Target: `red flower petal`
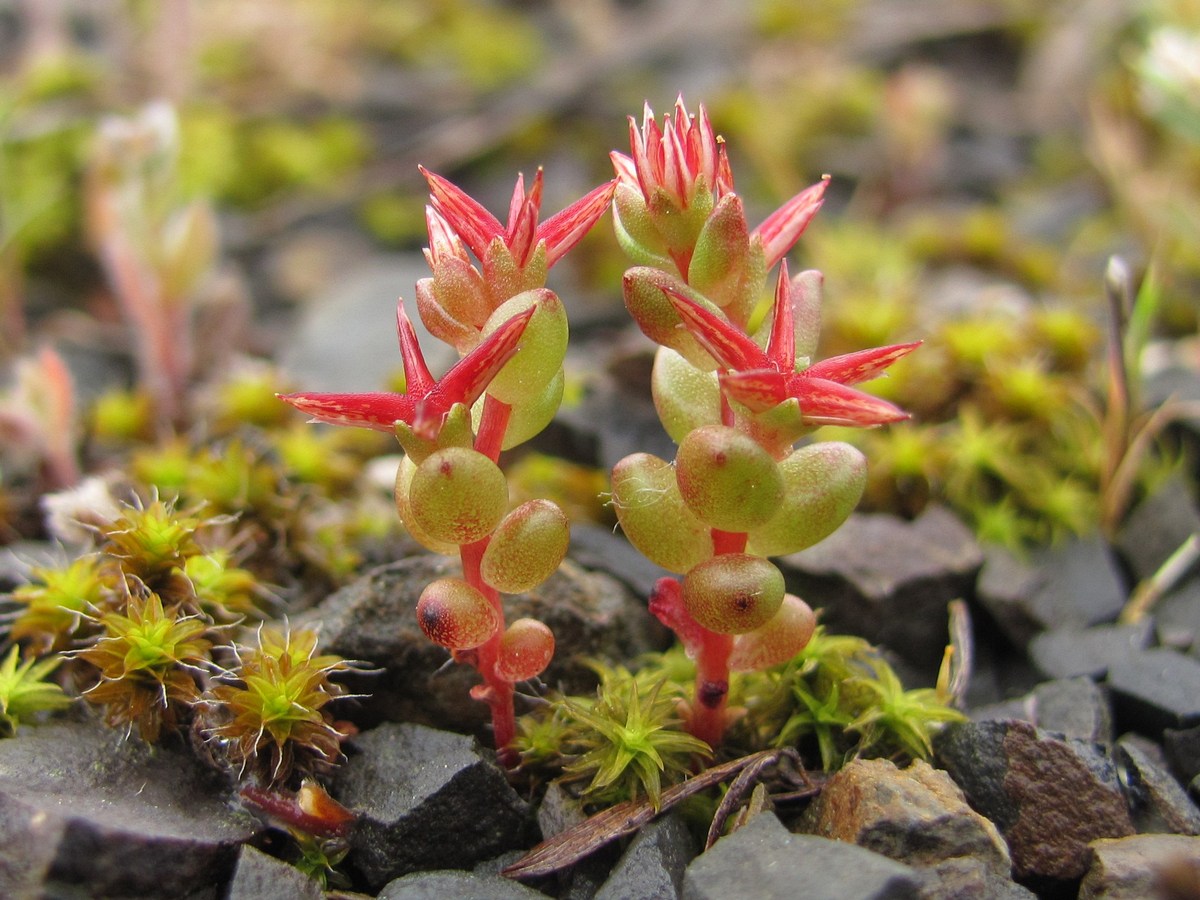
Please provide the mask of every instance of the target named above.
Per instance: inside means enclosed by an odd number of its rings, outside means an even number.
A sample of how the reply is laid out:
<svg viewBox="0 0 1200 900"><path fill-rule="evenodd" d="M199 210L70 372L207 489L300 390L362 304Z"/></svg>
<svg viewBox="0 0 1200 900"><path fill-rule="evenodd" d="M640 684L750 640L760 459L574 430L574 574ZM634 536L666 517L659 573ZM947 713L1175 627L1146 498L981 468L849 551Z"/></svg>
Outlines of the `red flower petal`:
<svg viewBox="0 0 1200 900"><path fill-rule="evenodd" d="M824 195L830 179L826 175L822 180L797 194L771 215L752 232L752 239L756 234L762 241L768 269L772 267L792 248L822 204Z"/></svg>

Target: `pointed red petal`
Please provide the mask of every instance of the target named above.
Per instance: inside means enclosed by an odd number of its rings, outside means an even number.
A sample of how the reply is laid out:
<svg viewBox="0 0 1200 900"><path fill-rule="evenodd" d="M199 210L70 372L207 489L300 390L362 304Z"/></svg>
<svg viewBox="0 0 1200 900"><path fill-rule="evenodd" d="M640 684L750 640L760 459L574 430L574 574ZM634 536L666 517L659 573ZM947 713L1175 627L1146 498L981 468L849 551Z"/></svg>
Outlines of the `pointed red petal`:
<svg viewBox="0 0 1200 900"><path fill-rule="evenodd" d="M878 376L891 365L917 348L922 343L918 341L858 351L825 359L812 365L802 374L811 378L827 379L847 385L851 385L870 380Z"/></svg>
<svg viewBox="0 0 1200 900"><path fill-rule="evenodd" d="M719 376L721 386L728 397L741 403L754 412L762 412L772 408L788 398L786 376L772 369L751 369L753 370L721 372Z"/></svg>
<svg viewBox="0 0 1200 900"><path fill-rule="evenodd" d="M405 376L407 394L411 396L424 396L434 386L434 380L425 361L412 324L407 315L401 297L397 305L397 333Z"/></svg>
<svg viewBox="0 0 1200 900"><path fill-rule="evenodd" d="M503 234L503 230L498 220L480 204L459 188L443 177L419 167L429 185L433 205L477 257L483 260L489 245L494 238Z"/></svg>
<svg viewBox="0 0 1200 900"><path fill-rule="evenodd" d="M619 179L614 179L595 188L579 200L552 216L537 228L537 241L546 241L548 267L552 266L576 245L595 224L609 207Z"/></svg>
<svg viewBox="0 0 1200 900"><path fill-rule="evenodd" d="M793 315L793 304L786 260L783 260L780 270L775 295L772 325L766 353L776 368L783 373L793 371L795 366L795 335Z"/></svg>
<svg viewBox="0 0 1200 900"><path fill-rule="evenodd" d="M403 394L378 392L374 393L296 393L276 396L281 400L309 415L315 420L328 424L361 427L392 433L396 420L410 422L414 419L416 404L411 396Z"/></svg>
<svg viewBox="0 0 1200 900"><path fill-rule="evenodd" d="M482 341L448 371L433 389L419 413L423 419L444 415L456 402L471 406L486 389L488 384L516 352L528 321L538 309L534 306L510 319Z"/></svg>
<svg viewBox="0 0 1200 900"><path fill-rule="evenodd" d="M617 176L617 180L626 182L632 185L639 185L637 170L632 158L617 151L610 151L610 158Z"/></svg>
<svg viewBox="0 0 1200 900"><path fill-rule="evenodd" d="M805 372L789 377L787 394L799 401L802 418L806 423L867 427L908 419L908 414L891 403L851 387L832 381L811 377Z"/></svg>
<svg viewBox="0 0 1200 900"><path fill-rule="evenodd" d="M830 179L827 175L821 181L800 192L767 218L751 235L761 237L768 269L772 267L792 248L822 204L825 191Z"/></svg>
<svg viewBox="0 0 1200 900"><path fill-rule="evenodd" d="M772 368L766 353L747 335L731 323L694 302L685 295L668 286L660 288L665 293L688 330L708 353L723 367L734 370Z"/></svg>
<svg viewBox="0 0 1200 900"><path fill-rule="evenodd" d="M523 173L518 173L516 184L511 198L506 229L506 233L511 236L516 226L517 218L525 204L524 178Z"/></svg>

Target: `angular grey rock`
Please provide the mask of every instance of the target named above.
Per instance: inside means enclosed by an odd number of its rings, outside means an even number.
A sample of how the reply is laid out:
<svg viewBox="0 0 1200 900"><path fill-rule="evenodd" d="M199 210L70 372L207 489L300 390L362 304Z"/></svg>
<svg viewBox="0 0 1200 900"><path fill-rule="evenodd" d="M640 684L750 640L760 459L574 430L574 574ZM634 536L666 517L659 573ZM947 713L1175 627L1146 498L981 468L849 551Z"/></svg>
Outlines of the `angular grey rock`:
<svg viewBox="0 0 1200 900"><path fill-rule="evenodd" d="M921 878L920 895L921 900L1036 900L1036 895L983 861L965 857L955 857L925 868L918 870Z"/></svg>
<svg viewBox="0 0 1200 900"><path fill-rule="evenodd" d="M580 801L569 794L557 781L549 783L536 814L536 820L543 839L548 839L584 821L588 817Z"/></svg>
<svg viewBox="0 0 1200 900"><path fill-rule="evenodd" d="M936 668L947 642L947 603L971 594L983 557L969 530L947 510L933 506L911 523L885 514L856 514L828 538L813 547L777 560L791 591L823 608L822 621L832 630L858 634L875 643L882 643L915 666Z"/></svg>
<svg viewBox="0 0 1200 900"><path fill-rule="evenodd" d="M1200 838L1176 835L1155 834L1096 841L1092 843L1093 861L1080 886L1078 900L1146 900L1153 897L1194 897L1195 886L1200 883ZM1182 879L1186 891L1190 881L1190 891L1182 893L1167 893L1162 890L1164 879Z"/></svg>
<svg viewBox="0 0 1200 900"><path fill-rule="evenodd" d="M191 755L124 739L121 733L89 722L48 724L0 742L0 896L18 898L37 896L122 896L177 899L225 882L233 868L239 845L260 830L257 822L247 814L235 811L232 793L224 782L200 767Z"/></svg>
<svg viewBox="0 0 1200 900"><path fill-rule="evenodd" d="M1200 513L1192 498L1192 487L1180 473L1176 472L1131 511L1117 536L1117 548L1137 581L1144 580L1154 574L1171 555L1194 533L1200 533Z"/></svg>
<svg viewBox="0 0 1200 900"><path fill-rule="evenodd" d="M814 836L790 834L773 814L764 812L696 858L685 871L681 894L682 900L728 900L732 897L752 897L756 900L795 900L799 895L808 900L916 900L921 879L916 870L856 845Z"/></svg>
<svg viewBox="0 0 1200 900"><path fill-rule="evenodd" d="M1025 647L1039 631L1059 629L1081 629L1115 620L1126 600L1127 590L1111 552L1100 537L1077 539L1037 552L1030 564L1017 561L1008 551L990 547L977 587L977 597L1009 638L1018 646Z"/></svg>
<svg viewBox="0 0 1200 900"><path fill-rule="evenodd" d="M1165 729L1162 736L1163 751L1171 771L1183 784L1188 784L1200 776L1200 726L1181 729ZM1193 796L1198 796L1193 789Z"/></svg>
<svg viewBox="0 0 1200 900"><path fill-rule="evenodd" d="M1110 744L1113 739L1112 713L1106 693L1089 678L1079 677L1045 682L1037 686L1032 693L1034 709L1034 723L1043 730L1087 742Z"/></svg>
<svg viewBox="0 0 1200 900"><path fill-rule="evenodd" d="M377 900L461 900L545 900L545 895L519 883L499 876L457 871L427 871L413 873L389 882L377 896Z"/></svg>
<svg viewBox="0 0 1200 900"><path fill-rule="evenodd" d="M325 892L321 885L290 864L267 854L253 847L246 845L241 848L225 900L323 900Z"/></svg>
<svg viewBox="0 0 1200 900"><path fill-rule="evenodd" d="M1194 575L1173 588L1154 605L1153 618L1159 644L1183 651L1189 651L1193 657L1200 656L1200 578Z"/></svg>
<svg viewBox="0 0 1200 900"><path fill-rule="evenodd" d="M962 792L946 774L919 760L903 770L887 759L859 760L852 760L832 776L801 819L801 829L807 833L855 844L910 866L927 867L953 858L969 857L991 867L1007 878L1012 867L1008 849L994 825L969 807Z"/></svg>
<svg viewBox="0 0 1200 900"><path fill-rule="evenodd" d="M1180 729L1200 725L1200 661L1165 648L1154 648L1130 655L1113 663L1109 670L1107 681L1118 725L1121 730L1134 730L1156 738L1166 728Z"/></svg>
<svg viewBox="0 0 1200 900"><path fill-rule="evenodd" d="M1122 768L1134 823L1139 833L1169 833L1200 836L1200 811L1174 776L1135 741L1123 737L1117 744L1116 753L1117 762Z"/></svg>
<svg viewBox="0 0 1200 900"><path fill-rule="evenodd" d="M640 830L595 895L594 900L674 900L679 894L685 869L696 856L695 843L682 817L677 814L668 814Z"/></svg>
<svg viewBox="0 0 1200 900"><path fill-rule="evenodd" d="M522 846L532 832L529 807L518 797L490 756L470 737L412 724L388 724L356 736L350 743L347 762L334 773L332 795L357 815L347 864L358 870L372 888L378 889L392 879L417 870L468 867L507 850Z"/></svg>
<svg viewBox="0 0 1200 900"><path fill-rule="evenodd" d="M1150 647L1154 632L1153 621L1146 619L1138 623L1125 625L1100 625L1083 629L1070 628L1050 630L1038 634L1029 642L1028 653L1033 663L1046 677L1058 679L1085 676L1098 680L1104 678L1113 663Z"/></svg>
<svg viewBox="0 0 1200 900"><path fill-rule="evenodd" d="M302 624L320 624L322 651L368 662L384 671L345 679L351 690L368 694L355 720L368 725L381 721L417 722L482 734L489 721L487 706L470 698L469 689L480 681L477 673L467 665L444 667L449 652L429 641L417 624L415 605L423 587L437 578L461 573L457 562L437 555L421 554L371 570L296 620ZM504 598L509 620L527 615L545 622L555 634L556 653L542 680L569 693L586 693L596 686L596 675L584 662L593 657L628 660L668 644L669 634L648 612L645 601L634 597L624 585L603 573L589 572L567 559L550 579L527 594Z"/></svg>
<svg viewBox="0 0 1200 900"><path fill-rule="evenodd" d="M935 741L935 758L961 788L973 808L991 820L1006 839L1013 862L1013 877L1030 888L1062 889L1064 885L1082 877L1090 861L1089 841L1104 837L1123 837L1134 831L1115 765L1093 744L1053 737L1026 723L992 721L949 725Z"/></svg>

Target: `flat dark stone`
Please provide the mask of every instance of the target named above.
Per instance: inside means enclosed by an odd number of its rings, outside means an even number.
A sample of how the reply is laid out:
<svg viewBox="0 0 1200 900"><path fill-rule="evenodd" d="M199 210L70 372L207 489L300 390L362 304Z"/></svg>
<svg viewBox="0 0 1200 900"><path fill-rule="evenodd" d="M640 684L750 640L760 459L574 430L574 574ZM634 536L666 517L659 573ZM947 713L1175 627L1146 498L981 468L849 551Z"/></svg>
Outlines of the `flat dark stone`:
<svg viewBox="0 0 1200 900"><path fill-rule="evenodd" d="M1121 740L1117 746L1117 761L1122 767L1133 818L1138 831L1142 833L1171 833L1200 836L1200 808L1189 798L1185 789L1166 767L1148 753L1133 740Z"/></svg>
<svg viewBox="0 0 1200 900"><path fill-rule="evenodd" d="M1166 728L1180 729L1200 724L1200 661L1165 648L1155 648L1127 656L1110 666L1107 680L1120 730L1135 730L1153 737L1158 736Z"/></svg>
<svg viewBox="0 0 1200 900"><path fill-rule="evenodd" d="M669 814L642 828L613 868L609 876L594 896L594 900L671 900L679 896L685 869L696 856L695 842L683 818L676 814Z"/></svg>
<svg viewBox="0 0 1200 900"><path fill-rule="evenodd" d="M1066 737L1094 743L1111 743L1113 739L1112 714L1107 693L1088 677L1051 680L1039 685L1033 690L1034 721L1039 728Z"/></svg>
<svg viewBox="0 0 1200 900"><path fill-rule="evenodd" d="M454 900L544 900L546 895L514 881L499 876L457 871L429 871L412 873L389 882L377 896L377 900Z"/></svg>
<svg viewBox="0 0 1200 900"><path fill-rule="evenodd" d="M375 890L397 877L418 870L467 868L510 849L524 846L531 833L531 816L527 805L518 797L488 751L482 750L473 738L418 725L388 723L355 737L349 745L349 760L335 772L332 794L357 815L348 861Z"/></svg>
<svg viewBox="0 0 1200 900"><path fill-rule="evenodd" d="M1076 539L1036 552L1030 564L1018 561L1005 551L991 549L978 583L977 598L1015 644L1024 647L1041 631L1064 629L1080 630L1091 626L1114 621L1126 602L1127 590L1121 573L1106 543L1099 536Z"/></svg>
<svg viewBox="0 0 1200 900"><path fill-rule="evenodd" d="M0 742L0 896L18 898L44 895L71 897L86 889L89 896L178 898L199 894L226 881L233 868L240 844L259 831L259 823L246 813L236 811L229 785L198 764L192 755L123 738L123 733L90 722L46 724Z"/></svg>
<svg viewBox="0 0 1200 900"><path fill-rule="evenodd" d="M325 893L321 885L290 864L247 845L240 849L236 866L224 900L323 900Z"/></svg>
<svg viewBox="0 0 1200 900"><path fill-rule="evenodd" d="M1072 628L1058 629L1042 632L1032 639L1028 647L1029 656L1036 668L1049 678L1060 679L1084 676L1098 680L1103 679L1114 663L1150 647L1153 635L1153 623L1147 619L1135 624L1123 625L1099 625L1085 629Z"/></svg>
<svg viewBox="0 0 1200 900"><path fill-rule="evenodd" d="M1117 547L1136 580L1141 581L1153 575L1172 554L1193 534L1200 533L1200 516L1192 497L1192 488L1180 473L1173 473L1159 488L1130 512L1117 537Z"/></svg>
<svg viewBox="0 0 1200 900"><path fill-rule="evenodd" d="M932 506L912 523L886 514L853 514L841 528L813 547L777 560L791 591L822 608L822 620L832 631L858 634L875 643L882 643L915 666L936 669L947 641L947 606L951 600L970 595L983 557L971 533L950 511Z"/></svg>
<svg viewBox="0 0 1200 900"><path fill-rule="evenodd" d="M772 813L764 813L751 820L747 825L718 841L712 848L695 859L685 871L681 895L684 900L726 900L743 897L762 900L847 900L917 900L920 878L914 869L856 845L815 836L790 834Z"/></svg>

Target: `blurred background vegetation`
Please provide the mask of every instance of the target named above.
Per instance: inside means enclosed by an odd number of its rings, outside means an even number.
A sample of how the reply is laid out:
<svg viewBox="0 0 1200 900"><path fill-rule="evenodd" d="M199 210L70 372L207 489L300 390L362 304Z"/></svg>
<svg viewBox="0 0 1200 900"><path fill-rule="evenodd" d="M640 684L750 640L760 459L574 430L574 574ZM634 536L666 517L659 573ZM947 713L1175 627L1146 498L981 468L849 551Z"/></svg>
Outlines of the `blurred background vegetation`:
<svg viewBox="0 0 1200 900"><path fill-rule="evenodd" d="M753 221L826 172L834 176L829 201L801 244L801 262L826 272L825 355L920 336L928 343L878 389L915 412L912 424L840 437L864 444L873 467L866 507L912 514L938 498L953 505L987 539L1018 547L1116 525L1125 506L1189 460L1189 445L1173 438L1138 456L1123 496L1113 498L1114 469L1134 448L1138 417L1164 400L1167 382L1195 391L1200 277L1200 2L1191 0L643 0L0 0L0 368L17 372L44 343L58 347L75 374L85 466L108 430L138 434L136 394L116 402L105 389L134 387L138 319L107 262L95 194L107 183L121 199L137 184L141 251L166 281L182 272L196 339L193 379L212 388L240 357L276 359L307 301L330 293L357 262L419 251L425 242L423 165L456 181L496 212L505 208L515 172L545 166L549 213L611 176L608 150L627 148L627 118L646 102L662 114L681 93L690 106L704 102L724 139ZM619 275L626 264L603 223L556 278L569 309L582 323L620 320ZM1114 410L1105 263L1115 253L1130 262L1129 283L1110 290L1131 317L1118 357L1129 363L1133 388L1128 410ZM228 417L257 423L255 399L283 386L260 374L193 410L190 435ZM173 124L114 134L113 116L135 117L154 100L172 104ZM0 485L11 491L27 483L12 435L0 432ZM169 143L169 166L153 173L155 150L138 149L138 134ZM0 406L32 402L17 376ZM411 282L379 298L380 324L396 293L412 296ZM24 533L11 513L4 540Z"/></svg>

